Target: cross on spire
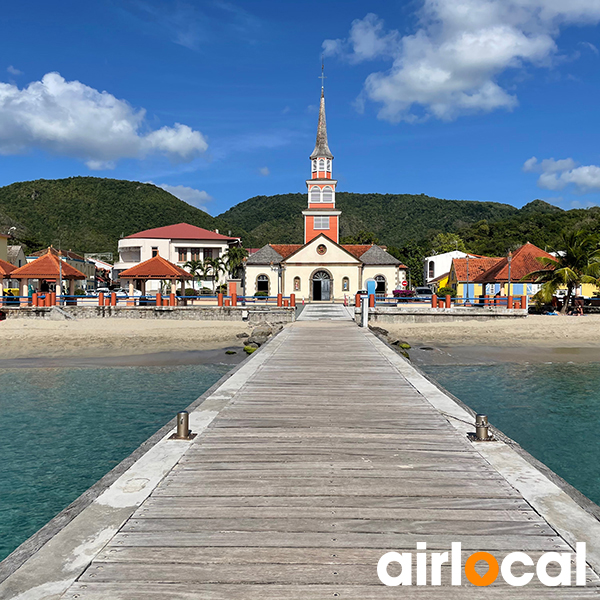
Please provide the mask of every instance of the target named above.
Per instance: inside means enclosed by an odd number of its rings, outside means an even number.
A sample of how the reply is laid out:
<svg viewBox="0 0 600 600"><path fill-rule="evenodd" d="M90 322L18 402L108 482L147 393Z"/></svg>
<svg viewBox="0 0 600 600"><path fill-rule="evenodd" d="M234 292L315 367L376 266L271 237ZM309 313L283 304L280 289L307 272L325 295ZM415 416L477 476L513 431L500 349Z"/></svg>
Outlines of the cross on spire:
<svg viewBox="0 0 600 600"><path fill-rule="evenodd" d="M321 79L322 83L322 90L324 87L324 79L327 78L324 74L324 60L322 55L322 72L320 76L319 75L319 79Z"/></svg>

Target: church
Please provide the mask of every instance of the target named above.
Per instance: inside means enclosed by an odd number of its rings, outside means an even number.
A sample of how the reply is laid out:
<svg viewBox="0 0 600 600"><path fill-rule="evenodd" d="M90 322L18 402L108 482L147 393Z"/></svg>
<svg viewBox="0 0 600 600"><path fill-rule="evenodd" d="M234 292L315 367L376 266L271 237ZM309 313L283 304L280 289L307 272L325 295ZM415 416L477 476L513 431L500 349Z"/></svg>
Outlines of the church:
<svg viewBox="0 0 600 600"><path fill-rule="evenodd" d="M245 270L245 295L296 295L296 301L321 301L325 302L349 300L360 290L366 289L366 281L373 278L377 283L376 294L381 295L392 295L393 291L406 286L407 267L381 247L376 245L348 245L339 243L340 218L341 212L336 206L336 181L332 176L333 156L328 145L326 124L324 90L322 86L315 148L310 156L311 178L306 181L308 192L307 208L302 212L304 219L304 244L267 244L247 259Z"/></svg>

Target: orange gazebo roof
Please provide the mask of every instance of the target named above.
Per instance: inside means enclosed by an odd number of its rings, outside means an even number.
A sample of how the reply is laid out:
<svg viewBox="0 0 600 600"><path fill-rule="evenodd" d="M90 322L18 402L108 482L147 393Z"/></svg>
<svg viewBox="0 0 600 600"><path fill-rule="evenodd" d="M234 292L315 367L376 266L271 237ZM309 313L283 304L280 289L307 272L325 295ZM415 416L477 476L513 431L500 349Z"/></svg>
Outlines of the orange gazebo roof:
<svg viewBox="0 0 600 600"><path fill-rule="evenodd" d="M178 266L165 259L158 255L120 273L119 277L122 279L152 279L157 280L192 279L191 275L186 271Z"/></svg>
<svg viewBox="0 0 600 600"><path fill-rule="evenodd" d="M87 279L84 274L64 261L60 261L53 253L48 253L23 266L18 268L11 272L11 278L16 279L59 279L62 274L62 279Z"/></svg>
<svg viewBox="0 0 600 600"><path fill-rule="evenodd" d="M0 259L0 277L5 277L12 273L17 268L13 265L5 261Z"/></svg>

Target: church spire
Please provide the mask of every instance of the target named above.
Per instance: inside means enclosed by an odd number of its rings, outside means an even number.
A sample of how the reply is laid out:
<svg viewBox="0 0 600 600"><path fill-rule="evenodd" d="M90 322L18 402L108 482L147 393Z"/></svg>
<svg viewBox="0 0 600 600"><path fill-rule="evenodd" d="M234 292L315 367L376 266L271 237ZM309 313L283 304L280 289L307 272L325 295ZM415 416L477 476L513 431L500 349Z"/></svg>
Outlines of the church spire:
<svg viewBox="0 0 600 600"><path fill-rule="evenodd" d="M320 77L322 81L321 95L319 113L316 143L315 148L310 157L310 159L323 158L333 159L333 156L328 146L325 111L324 88L323 82L325 77L323 72L324 66L322 63L322 73Z"/></svg>

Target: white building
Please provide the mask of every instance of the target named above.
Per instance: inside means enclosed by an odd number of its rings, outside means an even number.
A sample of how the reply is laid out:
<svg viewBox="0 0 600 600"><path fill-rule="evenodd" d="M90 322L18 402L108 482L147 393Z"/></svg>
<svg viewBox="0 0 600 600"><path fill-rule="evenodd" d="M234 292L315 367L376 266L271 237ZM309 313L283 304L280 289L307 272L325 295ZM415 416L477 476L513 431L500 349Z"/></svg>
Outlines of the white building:
<svg viewBox="0 0 600 600"><path fill-rule="evenodd" d="M211 231L185 223L175 224L143 231L121 238L118 243L119 259L114 265L113 277L117 280L121 272L157 255L183 268L185 263L192 260L203 261L207 258L221 258L231 246L239 245L240 239L219 234L218 231ZM160 290L160 281L148 281L147 292ZM201 286L211 287L214 282L207 280L202 280ZM225 280L222 273L217 284Z"/></svg>
<svg viewBox="0 0 600 600"><path fill-rule="evenodd" d="M466 258L467 254L461 251L453 251L427 257L423 259L424 265L424 281L427 286L429 284L435 279L445 274L449 274L452 264L452 260L456 258ZM479 255L469 254L469 257L477 257Z"/></svg>
<svg viewBox="0 0 600 600"><path fill-rule="evenodd" d="M246 295L263 295L274 296L280 293L286 296L294 293L297 301L332 301L345 299L351 301L357 292L366 288L366 279L374 279L377 283L377 294L391 296L394 290L405 286L407 268L383 248L375 245L348 245L339 243L339 219L342 212L335 206L336 180L332 178L332 166L333 156L328 146L325 116L324 94L322 90L321 96L316 145L311 157L311 178L306 181L308 192L308 205L304 212L304 244L269 244L249 256L246 263L245 272Z"/></svg>

